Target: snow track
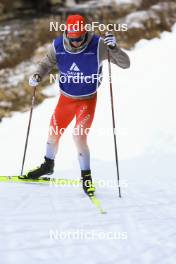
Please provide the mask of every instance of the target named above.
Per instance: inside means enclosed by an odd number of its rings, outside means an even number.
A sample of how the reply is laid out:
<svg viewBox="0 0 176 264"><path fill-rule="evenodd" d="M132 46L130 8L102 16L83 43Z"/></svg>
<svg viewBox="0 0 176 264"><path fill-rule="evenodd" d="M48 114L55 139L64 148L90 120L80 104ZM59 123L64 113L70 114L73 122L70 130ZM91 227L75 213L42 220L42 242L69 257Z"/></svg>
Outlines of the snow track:
<svg viewBox="0 0 176 264"><path fill-rule="evenodd" d="M173 177L168 176L166 185L160 180L164 175L162 172L167 165L158 167L162 160L158 160L155 164L155 176L160 173L160 179L156 179L154 182L150 181L151 175L134 178L137 170L139 173L142 160L137 159L132 162L136 167L132 167L130 163L122 162L121 171L126 178L128 185L127 190L122 189L123 199L118 198L118 191L109 187L97 188L97 194L108 213L102 216L78 187L63 186L48 186L32 184L0 183L1 194L0 194L2 202L0 208L1 214L0 218L1 234L1 242L0 253L3 264L20 263L50 263L54 264L61 261L65 264L73 263L82 264L83 258L86 264L108 263L113 264L117 263L124 264L129 264L138 262L144 264L156 263L171 264L175 264L176 250L175 242L176 236L175 230L176 206L173 202L175 198L175 184L172 185ZM50 238L50 231L57 233L58 232L69 232L78 231L84 233L93 231L94 233L103 232L107 234L109 232L126 233L126 239L68 239ZM113 163L105 163L105 168L111 170ZM99 171L101 171L101 161L97 162L97 166L100 166ZM129 175L126 166L131 169L131 175Z"/></svg>

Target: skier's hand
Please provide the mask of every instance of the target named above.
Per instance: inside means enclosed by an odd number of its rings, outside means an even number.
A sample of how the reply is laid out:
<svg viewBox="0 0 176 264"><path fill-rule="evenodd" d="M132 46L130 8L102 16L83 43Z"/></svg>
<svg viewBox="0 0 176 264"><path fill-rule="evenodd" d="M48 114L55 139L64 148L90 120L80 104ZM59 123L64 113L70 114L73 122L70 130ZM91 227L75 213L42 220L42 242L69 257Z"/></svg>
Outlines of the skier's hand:
<svg viewBox="0 0 176 264"><path fill-rule="evenodd" d="M39 86L38 85L41 80L41 78L39 74L35 74L29 78L29 85L33 87Z"/></svg>
<svg viewBox="0 0 176 264"><path fill-rule="evenodd" d="M105 35L104 42L108 47L112 49L116 47L117 43L115 36L113 34L109 32L108 31Z"/></svg>

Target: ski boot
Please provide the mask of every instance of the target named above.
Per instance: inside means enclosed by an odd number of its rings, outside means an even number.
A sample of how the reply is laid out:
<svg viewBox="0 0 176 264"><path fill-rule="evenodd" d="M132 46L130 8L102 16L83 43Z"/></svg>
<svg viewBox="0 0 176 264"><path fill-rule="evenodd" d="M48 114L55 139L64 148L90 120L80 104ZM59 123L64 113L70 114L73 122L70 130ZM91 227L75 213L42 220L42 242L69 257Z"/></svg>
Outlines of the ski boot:
<svg viewBox="0 0 176 264"><path fill-rule="evenodd" d="M36 180L40 177L44 175L49 175L53 173L54 171L54 160L50 159L46 157L43 158L45 158L45 162L40 165L42 166L35 168L37 169L32 170L27 173L25 174L27 175L19 176L20 179L28 180L26 179L36 179Z"/></svg>
<svg viewBox="0 0 176 264"><path fill-rule="evenodd" d="M95 191L95 187L93 186L91 174L91 170L82 170L81 173L81 178L83 189L86 194L91 197L94 196Z"/></svg>

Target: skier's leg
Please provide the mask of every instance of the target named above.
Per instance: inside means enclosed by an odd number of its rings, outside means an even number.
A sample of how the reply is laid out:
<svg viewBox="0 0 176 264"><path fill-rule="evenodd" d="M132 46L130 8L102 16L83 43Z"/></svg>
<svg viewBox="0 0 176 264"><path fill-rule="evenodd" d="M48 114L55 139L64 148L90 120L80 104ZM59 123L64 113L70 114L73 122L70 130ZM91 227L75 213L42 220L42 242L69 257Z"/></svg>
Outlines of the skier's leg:
<svg viewBox="0 0 176 264"><path fill-rule="evenodd" d="M73 133L74 142L75 142L78 153L79 162L81 170L90 170L90 153L89 148L87 142L87 137L94 118L96 103L97 96L95 95L93 98L84 100L79 100L81 101L77 104L76 117L76 124Z"/></svg>
<svg viewBox="0 0 176 264"><path fill-rule="evenodd" d="M75 115L76 107L74 100L70 98L64 97L66 96L61 95L59 99L58 103L53 114L51 118L50 124L48 137L46 149L46 157L52 159L54 159L56 155L57 154L59 141L62 135L67 127L73 119Z"/></svg>
<svg viewBox="0 0 176 264"><path fill-rule="evenodd" d="M78 153L78 157L81 171L81 177L84 191L90 196L94 195L95 189L92 184L92 180L90 166L90 153L89 148L87 142L87 137L94 118L95 109L96 105L96 94L95 97L91 99L82 101L83 102L79 102L79 106L76 112L76 124L75 126L73 135L74 139L77 149Z"/></svg>
<svg viewBox="0 0 176 264"><path fill-rule="evenodd" d="M50 128L47 145L47 149L45 157L45 161L37 168L27 173L24 177L27 178L31 178L36 179L40 177L41 176L48 174L52 174L54 170L54 159L57 152L58 144L60 138L66 128L75 116L75 112L76 108L73 99L66 98L65 96L61 95L60 98L53 115L52 116L50 124Z"/></svg>

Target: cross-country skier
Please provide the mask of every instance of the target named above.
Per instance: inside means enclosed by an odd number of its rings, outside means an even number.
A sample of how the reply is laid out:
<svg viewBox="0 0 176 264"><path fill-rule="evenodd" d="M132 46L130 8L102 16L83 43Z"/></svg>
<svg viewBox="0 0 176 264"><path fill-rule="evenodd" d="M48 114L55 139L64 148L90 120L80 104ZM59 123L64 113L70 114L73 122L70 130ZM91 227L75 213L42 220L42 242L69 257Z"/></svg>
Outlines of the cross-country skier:
<svg viewBox="0 0 176 264"><path fill-rule="evenodd" d="M48 74L56 64L60 75L59 81L60 91L60 97L54 112L51 118L50 125L53 129L50 131L47 142L45 160L43 164L38 168L27 173L24 177L29 178L36 179L43 175L52 174L54 170L54 161L57 152L60 139L63 132L74 118L76 116L76 121L75 128L81 129L81 133L75 133L74 138L78 153L78 157L81 171L81 177L84 191L90 196L94 194L95 190L92 181L90 163L90 152L87 143L87 132L90 128L93 122L97 98L97 89L100 84L100 80L94 77L100 77L102 70L102 62L108 58L107 53L107 49L109 49L111 62L122 68L129 68L130 64L128 55L119 48L115 37L111 34L107 35L104 39L97 35L85 30L85 18L80 15L71 15L67 17L66 26L66 30L61 37L56 38L53 42L48 51L47 54L38 65L36 71L29 79L29 85L33 87L37 86L44 76ZM51 133L51 131L60 131L57 133Z"/></svg>

